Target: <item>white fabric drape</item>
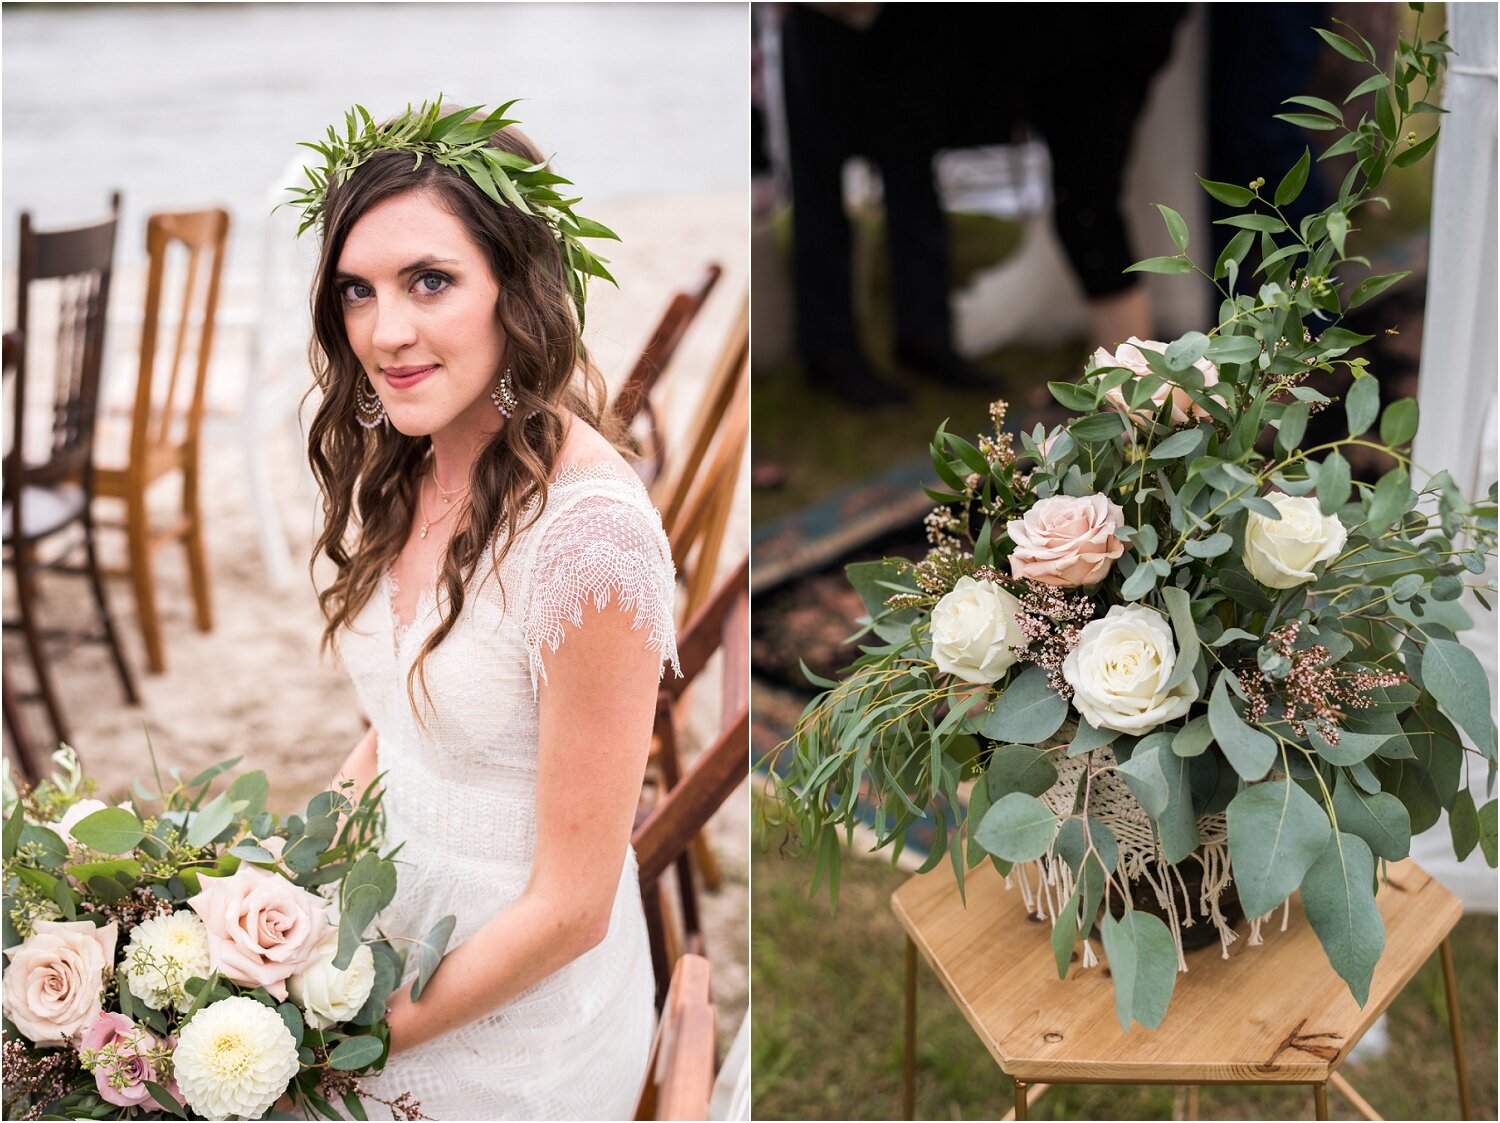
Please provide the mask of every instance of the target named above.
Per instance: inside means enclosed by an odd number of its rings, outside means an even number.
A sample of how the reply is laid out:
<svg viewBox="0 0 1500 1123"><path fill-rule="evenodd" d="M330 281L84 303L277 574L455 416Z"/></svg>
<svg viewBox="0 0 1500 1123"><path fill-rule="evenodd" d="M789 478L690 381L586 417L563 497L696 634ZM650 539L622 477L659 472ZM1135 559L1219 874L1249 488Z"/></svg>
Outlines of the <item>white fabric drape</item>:
<svg viewBox="0 0 1500 1123"><path fill-rule="evenodd" d="M1445 108L1434 173L1428 286L1419 382L1420 430L1413 449L1414 461L1429 471L1447 468L1465 495L1480 496L1497 477L1497 240L1496 4L1455 2L1446 6L1453 55L1446 80ZM1477 850L1462 864L1454 858L1446 820L1413 842L1413 857L1461 898L1467 911L1496 912L1496 877ZM1489 673L1492 708L1497 700L1497 619L1470 596L1463 601L1476 623L1462 638ZM1469 777L1476 803L1485 802L1486 768L1471 768ZM1416 482L1419 487L1426 477L1419 471Z"/></svg>

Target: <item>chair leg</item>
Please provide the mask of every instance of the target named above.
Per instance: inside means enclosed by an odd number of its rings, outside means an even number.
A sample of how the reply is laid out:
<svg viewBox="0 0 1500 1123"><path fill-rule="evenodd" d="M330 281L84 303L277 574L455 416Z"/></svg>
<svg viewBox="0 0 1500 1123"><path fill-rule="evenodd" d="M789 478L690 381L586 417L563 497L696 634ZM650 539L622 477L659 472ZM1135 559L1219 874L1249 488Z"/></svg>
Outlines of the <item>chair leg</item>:
<svg viewBox="0 0 1500 1123"><path fill-rule="evenodd" d="M127 703L131 705L138 704L139 698L131 671L125 657L108 603L105 583L98 557L96 537L91 514L86 512L83 527L87 572L101 626Z"/></svg>
<svg viewBox="0 0 1500 1123"><path fill-rule="evenodd" d="M14 556L15 564L14 568L17 590L17 603L24 640L32 663L40 694L57 742L66 742L70 740L66 721L53 682L41 639L39 622L35 618L36 587L33 579L29 547L17 547Z"/></svg>
<svg viewBox="0 0 1500 1123"><path fill-rule="evenodd" d="M127 531L130 573L149 672L159 674L165 670L165 661L155 600L152 566L150 530L144 496L138 492L131 497L127 514Z"/></svg>
<svg viewBox="0 0 1500 1123"><path fill-rule="evenodd" d="M184 472L183 491L183 503L187 524L184 540L198 629L203 632L210 632L213 626L210 583L202 532L203 522L199 498L199 476L198 459L195 451Z"/></svg>
<svg viewBox="0 0 1500 1123"><path fill-rule="evenodd" d="M28 784L35 784L41 777L40 760L28 732L26 722L18 699L10 684L9 675L0 666L0 690L3 694L3 712L5 729L11 740L18 770L23 781Z"/></svg>

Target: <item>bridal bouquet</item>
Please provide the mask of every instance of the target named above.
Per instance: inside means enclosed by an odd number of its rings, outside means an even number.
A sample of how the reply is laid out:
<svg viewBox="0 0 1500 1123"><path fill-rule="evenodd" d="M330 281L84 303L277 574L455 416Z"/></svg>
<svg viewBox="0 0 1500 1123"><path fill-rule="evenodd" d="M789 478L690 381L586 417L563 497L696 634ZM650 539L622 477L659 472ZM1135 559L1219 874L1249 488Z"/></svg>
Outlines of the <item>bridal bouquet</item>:
<svg viewBox="0 0 1500 1123"><path fill-rule="evenodd" d="M112 806L88 795L92 787L65 746L53 778L19 794L7 789L3 834L5 1111L7 1118L299 1118L271 1109L286 1094L295 1106L340 1119L330 1100L337 1097L353 1118L365 1118L357 1077L383 1067L389 1041L384 1005L402 977L403 959L387 939L364 941L365 928L396 893L395 865L377 851L381 822L378 790L355 802L340 792L320 792L301 813L280 818L266 810L269 784L263 771L241 773L217 796L209 798L210 785L238 761L216 765L184 781L177 770L153 792L137 780L131 801ZM446 933L420 943L419 991L441 958ZM421 1118L416 1102L405 1094L389 1104L399 1118Z"/></svg>
<svg viewBox="0 0 1500 1123"><path fill-rule="evenodd" d="M863 823L898 853L911 823L931 814L937 833L928 868L948 857L958 878L987 858L1020 881L1032 910L1051 917L1060 976L1084 937L1083 966L1097 962L1088 937L1096 926L1107 957L1136 969L1115 975L1118 1019L1155 1027L1165 1015L1191 925L1205 919L1226 948L1235 935L1235 895L1258 943L1261 921L1296 891L1333 967L1363 1004L1385 934L1375 899L1380 864L1407 857L1412 835L1433 827L1445 809L1459 857L1479 846L1496 865L1496 801L1477 806L1465 778L1475 766L1497 773L1488 677L1458 634L1471 625L1465 594L1488 609L1483 575L1496 544L1496 492L1465 498L1447 471L1419 472L1408 451L1419 422L1414 399L1385 404L1344 317L1405 274L1342 281L1352 234L1387 169L1418 161L1434 144L1406 131L1410 115L1439 112L1412 88L1435 80L1449 48L1442 41L1401 42L1389 74L1362 37L1320 33L1334 48L1374 71L1345 101L1374 103L1355 125L1324 99L1294 98L1293 122L1341 134L1319 159L1355 157L1333 204L1295 223L1284 212L1305 187L1313 158L1307 151L1272 189L1201 181L1206 192L1243 212L1221 221L1238 231L1210 268L1194 263L1182 217L1159 207L1178 254L1137 263L1135 270L1205 276L1221 294L1218 324L1167 343L1136 339L1093 355L1079 381L1050 385L1073 419L1049 432L1005 433L1003 402L991 409L995 432L974 444L940 428L930 448L939 479L925 560L855 564L847 571L869 613L860 656L839 680L812 679L822 689L776 757L764 820L793 832L836 892L840 837ZM1353 449L1388 465L1372 484L1352 478ZM1310 417L1341 413L1339 436L1308 442ZM1318 371L1350 380L1340 402L1308 382Z"/></svg>

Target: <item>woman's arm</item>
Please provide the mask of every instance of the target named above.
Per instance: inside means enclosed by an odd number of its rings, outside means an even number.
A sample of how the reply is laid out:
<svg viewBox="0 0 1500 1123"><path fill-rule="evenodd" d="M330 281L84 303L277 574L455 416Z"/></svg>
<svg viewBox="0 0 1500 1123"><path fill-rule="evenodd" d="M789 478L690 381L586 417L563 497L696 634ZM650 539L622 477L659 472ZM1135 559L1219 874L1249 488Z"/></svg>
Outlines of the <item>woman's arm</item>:
<svg viewBox="0 0 1500 1123"><path fill-rule="evenodd" d="M354 780L353 798L358 801L378 773L378 737L376 729L372 724L335 774L330 787L337 792L345 780Z"/></svg>
<svg viewBox="0 0 1500 1123"><path fill-rule="evenodd" d="M661 656L647 648L645 631L633 630L634 614L615 603L600 611L585 603L583 627L566 629L566 638L555 652L543 650L546 681L540 689L537 791L537 843L530 880L520 897L445 958L416 1003L405 986L398 990L388 1006L393 1053L422 1043L487 1014L596 945L605 936L638 801L650 741Z"/></svg>

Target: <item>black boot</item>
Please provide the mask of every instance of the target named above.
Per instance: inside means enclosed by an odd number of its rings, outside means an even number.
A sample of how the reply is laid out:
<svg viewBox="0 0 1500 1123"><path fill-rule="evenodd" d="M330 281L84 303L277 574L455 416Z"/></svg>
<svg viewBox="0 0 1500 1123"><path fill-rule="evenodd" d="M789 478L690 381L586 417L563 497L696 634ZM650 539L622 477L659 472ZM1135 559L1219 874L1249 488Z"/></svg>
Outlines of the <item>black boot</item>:
<svg viewBox="0 0 1500 1123"><path fill-rule="evenodd" d="M971 364L948 344L934 344L925 341L897 343L896 356L899 365L906 371L914 375L930 379L954 388L994 392L1000 388L997 379Z"/></svg>

